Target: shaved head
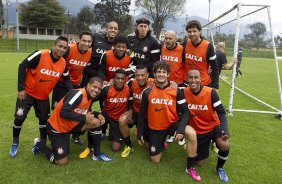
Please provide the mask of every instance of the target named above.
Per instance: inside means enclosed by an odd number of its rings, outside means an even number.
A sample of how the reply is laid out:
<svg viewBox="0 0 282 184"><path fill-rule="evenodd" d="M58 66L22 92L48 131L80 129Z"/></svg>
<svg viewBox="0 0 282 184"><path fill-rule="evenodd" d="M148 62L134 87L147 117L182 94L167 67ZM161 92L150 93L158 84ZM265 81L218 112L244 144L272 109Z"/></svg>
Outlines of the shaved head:
<svg viewBox="0 0 282 184"><path fill-rule="evenodd" d="M165 44L168 49L174 49L172 48L176 47L177 41L176 32L172 30L168 30L165 34Z"/></svg>

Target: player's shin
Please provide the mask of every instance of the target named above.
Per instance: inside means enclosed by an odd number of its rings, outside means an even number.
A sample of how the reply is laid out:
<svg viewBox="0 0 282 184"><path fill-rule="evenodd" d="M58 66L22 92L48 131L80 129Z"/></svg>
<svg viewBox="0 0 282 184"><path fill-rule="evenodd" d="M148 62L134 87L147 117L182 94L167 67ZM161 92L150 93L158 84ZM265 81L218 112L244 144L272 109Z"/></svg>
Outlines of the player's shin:
<svg viewBox="0 0 282 184"><path fill-rule="evenodd" d="M39 124L40 138L41 142L46 144L47 134L46 123L47 125L47 120L39 120Z"/></svg>
<svg viewBox="0 0 282 184"><path fill-rule="evenodd" d="M19 137L21 130L24 120L15 119L14 121L13 130L13 144L19 144Z"/></svg>
<svg viewBox="0 0 282 184"><path fill-rule="evenodd" d="M91 129L89 132L89 139L92 144L93 144L94 148L94 155L97 156L101 155L100 145L101 141L101 136L102 132L101 127L96 127L98 128Z"/></svg>
<svg viewBox="0 0 282 184"><path fill-rule="evenodd" d="M225 163L228 157L229 151L230 150L225 151L219 150L218 155L218 159L216 168L218 169L219 168L223 168L223 166Z"/></svg>

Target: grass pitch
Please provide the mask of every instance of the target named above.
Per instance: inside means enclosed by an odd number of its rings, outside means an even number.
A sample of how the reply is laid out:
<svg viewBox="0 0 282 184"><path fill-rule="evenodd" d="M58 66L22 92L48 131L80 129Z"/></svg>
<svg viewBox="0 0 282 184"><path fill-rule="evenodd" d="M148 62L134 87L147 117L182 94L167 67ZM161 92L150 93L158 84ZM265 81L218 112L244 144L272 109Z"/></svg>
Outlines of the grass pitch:
<svg viewBox="0 0 282 184"><path fill-rule="evenodd" d="M0 101L1 101L0 112L0 183L116 183L180 183L196 183L185 173L186 159L186 155L184 149L175 143L169 144L168 150L164 152L162 160L160 164L156 165L150 162L149 157L149 153L144 149L137 145L136 139L132 136L133 144L135 147L135 152L128 158L124 159L120 157L120 153L114 153L110 151L110 141L102 141L102 151L114 158L113 162L109 163L94 161L90 158L81 160L77 157L84 147L71 144L70 162L67 166L61 167L50 164L43 156L39 155L33 156L31 150L34 138L39 136L38 125L38 121L34 116L34 111L31 110L28 117L24 123L20 138L20 144L17 157L13 159L9 157L9 151L12 140L12 134L13 118L17 93L17 71L18 63L24 59L28 54L26 53L0 53ZM281 183L282 179L281 171L282 169L282 161L281 157L282 149L282 121L277 119L272 115L248 113L241 113L235 112L233 117L228 117L229 125L231 136L231 148L229 157L225 166L226 171L230 179L230 183L239 184L254 183ZM245 76L235 81L240 87L271 104L278 108L279 106L279 101L273 61L268 59L250 59L244 58L242 69ZM215 171L216 159L216 154L211 151L210 157L205 163L204 167L198 168L199 173L202 178L201 183L220 183ZM258 103L244 96L236 90L234 104L235 108L254 109L269 110ZM221 81L220 88L220 96L225 106L228 106L229 92L230 87ZM230 71L223 71L227 76L230 75ZM82 135L82 139L86 142L86 137Z"/></svg>

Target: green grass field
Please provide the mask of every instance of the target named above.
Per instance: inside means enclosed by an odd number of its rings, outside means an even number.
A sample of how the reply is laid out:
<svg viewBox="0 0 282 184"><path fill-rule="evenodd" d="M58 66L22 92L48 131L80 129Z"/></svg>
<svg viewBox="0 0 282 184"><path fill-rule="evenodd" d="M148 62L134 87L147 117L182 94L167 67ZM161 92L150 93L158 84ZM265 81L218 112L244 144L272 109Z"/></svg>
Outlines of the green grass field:
<svg viewBox="0 0 282 184"><path fill-rule="evenodd" d="M81 160L77 157L84 147L71 144L70 163L66 166L62 167L58 167L49 163L43 156L39 155L33 156L31 150L33 139L39 135L38 126L38 122L34 115L34 111L32 110L25 122L21 133L19 150L17 157L13 159L9 157L9 151L12 139L13 113L14 114L17 91L17 69L18 63L26 57L28 53L0 53L0 67L2 72L0 74L0 101L1 101L0 112L0 183L91 183L171 183L196 183L184 172L186 164L186 155L184 149L175 143L169 144L168 150L164 152L162 160L160 164L156 165L150 162L148 151L138 146L134 137L133 142L136 151L128 158L124 159L120 158L120 153L114 153L110 151L110 141L102 141L102 150L109 155L113 156L113 162L109 163L94 161L89 158ZM253 183L258 184L264 183L266 184L281 183L282 179L281 171L282 169L282 161L281 157L282 149L282 121L277 119L272 115L249 113L243 113L235 112L233 117L228 117L231 136L231 148L229 158L225 166L227 172L230 179L230 183L239 184ZM245 76L235 81L240 87L271 104L278 108L279 104L274 64L272 60L266 59L250 59L244 58L242 69ZM216 159L216 154L211 152L210 157L206 162L204 167L197 168L202 178L201 183L220 183L215 171ZM254 109L269 110L258 103L253 101L236 91L234 104L235 108ZM220 82L220 96L225 106L228 106L229 93L230 87L224 83ZM222 71L228 77L231 71ZM81 138L86 141L85 135Z"/></svg>

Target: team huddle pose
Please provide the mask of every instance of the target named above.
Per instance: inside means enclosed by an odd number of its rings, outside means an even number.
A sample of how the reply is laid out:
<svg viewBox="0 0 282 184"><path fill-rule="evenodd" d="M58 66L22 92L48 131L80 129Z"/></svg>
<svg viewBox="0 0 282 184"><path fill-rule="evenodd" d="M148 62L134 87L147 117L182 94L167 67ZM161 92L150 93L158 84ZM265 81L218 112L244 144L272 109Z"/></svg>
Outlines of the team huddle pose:
<svg viewBox="0 0 282 184"><path fill-rule="evenodd" d="M212 44L201 37L201 24L196 20L188 21L186 28L188 39L181 45L177 43L176 33L170 30L165 33L165 41L161 46L156 39L151 36L150 21L145 18L141 18L136 21L136 31L126 37L118 34L118 24L112 21L107 24L106 33L97 33L93 35L87 31L83 31L79 36L79 42L68 44L68 39L60 35L56 40L52 49L38 50L31 54L19 64L18 75L18 93L13 130L13 139L9 155L14 159L18 153L20 131L29 111L32 106L39 121L40 138L35 138L32 150L33 154L41 153L51 162L58 165L64 165L68 163L68 157L70 150L70 139L75 143L84 145L80 138L86 131L88 144L84 151L78 157L85 158L92 154L92 159L108 162L113 161L112 157L102 152L100 148L101 142L106 136L108 129L108 139L112 141L111 148L113 152L121 152L121 157L126 158L135 150L130 135L130 128L136 126L135 133L138 143L147 148L152 162L159 163L166 148L166 138L170 135L172 140L181 141L186 140L187 164L186 171L192 179L200 182L201 178L194 165L201 166L209 156L209 147L212 140L219 150L216 171L221 181L228 182L229 179L223 167L228 157L230 147L228 126L225 111L218 95L218 79L219 75L215 52ZM92 111L92 103L99 101L101 112ZM50 115L49 95L53 90L51 107L52 111ZM51 149L46 145L47 135L51 143ZM123 142L126 147L121 147Z"/></svg>

